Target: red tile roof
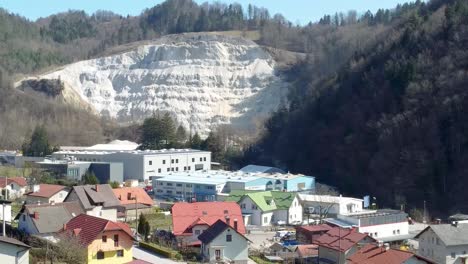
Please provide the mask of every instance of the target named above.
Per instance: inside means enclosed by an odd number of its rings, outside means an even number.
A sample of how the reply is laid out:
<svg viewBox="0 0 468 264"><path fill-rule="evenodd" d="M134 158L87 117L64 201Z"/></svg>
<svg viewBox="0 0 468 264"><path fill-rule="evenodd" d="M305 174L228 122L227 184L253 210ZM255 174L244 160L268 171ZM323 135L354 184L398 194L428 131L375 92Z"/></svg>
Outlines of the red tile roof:
<svg viewBox="0 0 468 264"><path fill-rule="evenodd" d="M301 258L305 258L315 256L319 255L318 254L318 246L314 244L311 244L307 245L298 245L296 249L296 251L299 255Z"/></svg>
<svg viewBox="0 0 468 264"><path fill-rule="evenodd" d="M117 198L118 199L119 199L121 205L135 204L135 197L137 202L137 203L151 206L155 203L154 202L151 198L145 191L144 189L137 187L123 187L125 188L120 188L114 189L112 190Z"/></svg>
<svg viewBox="0 0 468 264"><path fill-rule="evenodd" d="M84 214L80 214L82 215L77 216L65 224L63 232L69 233L71 232L78 237L81 243L86 246L90 244L97 238L100 233L107 231L121 231L128 235L132 240L133 238L132 232L129 226L123 223L110 221L105 219L92 216Z"/></svg>
<svg viewBox="0 0 468 264"><path fill-rule="evenodd" d="M40 184L39 187L39 191L37 192L31 192L27 194L28 196L41 197L49 198L51 197L60 191L65 189L67 187L65 186L60 185L44 184Z"/></svg>
<svg viewBox="0 0 468 264"><path fill-rule="evenodd" d="M243 222L243 218L240 207L236 202L205 202L187 203L181 202L183 203L177 203L172 207L173 227L173 233L176 235L191 235L191 229L194 225L201 224L213 225L216 221L221 220L226 222L226 215L230 220L230 226L233 227L235 219L237 219L239 233L245 234L245 227Z"/></svg>
<svg viewBox="0 0 468 264"><path fill-rule="evenodd" d="M413 257L417 258L417 259L426 263L435 263L431 261L416 255L410 252L400 250L392 249L387 250L374 244L368 244L347 259L350 264L401 264Z"/></svg>
<svg viewBox="0 0 468 264"><path fill-rule="evenodd" d="M367 238L369 242L370 241L375 241L374 239L365 234L357 232L356 229L346 229L338 227L334 227L324 234L318 238L315 242L318 245L322 246L342 252L344 252L356 245Z"/></svg>
<svg viewBox="0 0 468 264"><path fill-rule="evenodd" d="M22 177L13 177L9 178L4 177L0 177L0 188L4 188L6 183L8 185L14 182L15 183L22 187L27 186L27 183L26 178ZM7 179L5 183L5 180L5 178Z"/></svg>

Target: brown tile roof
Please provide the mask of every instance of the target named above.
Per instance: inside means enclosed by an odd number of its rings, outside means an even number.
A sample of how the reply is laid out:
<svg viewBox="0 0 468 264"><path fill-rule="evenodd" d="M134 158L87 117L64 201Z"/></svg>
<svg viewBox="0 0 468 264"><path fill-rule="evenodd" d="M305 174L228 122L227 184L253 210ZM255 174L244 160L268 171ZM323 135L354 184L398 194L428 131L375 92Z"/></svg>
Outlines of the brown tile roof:
<svg viewBox="0 0 468 264"><path fill-rule="evenodd" d="M318 256L318 246L314 244L310 244L306 245L299 245L296 247L296 251L301 258L306 258L311 257Z"/></svg>
<svg viewBox="0 0 468 264"><path fill-rule="evenodd" d="M68 187L60 185L44 184L40 184L39 187L39 191L35 192L31 192L27 194L28 196L39 197L49 198L56 194L57 193L67 188Z"/></svg>
<svg viewBox="0 0 468 264"><path fill-rule="evenodd" d="M414 257L423 263L435 263L412 253L405 251L393 249L386 249L377 245L373 244L368 244L347 259L350 264L401 264Z"/></svg>
<svg viewBox="0 0 468 264"><path fill-rule="evenodd" d="M86 211L87 210L91 209L98 205L102 204L104 208L115 207L120 206L120 202L115 196L110 185L108 184L100 184L98 185L90 185L74 186L72 192L75 192L80 202ZM65 200L70 202L70 194Z"/></svg>
<svg viewBox="0 0 468 264"><path fill-rule="evenodd" d="M347 229L338 227L334 227L326 233L319 237L314 243L320 246L322 246L342 252L344 252L361 242L363 240L367 238L373 241L376 241L370 237L366 234L360 233L354 229Z"/></svg>
<svg viewBox="0 0 468 264"><path fill-rule="evenodd" d="M4 188L6 186L5 183L9 185L10 184L14 182L15 183L22 187L28 186L27 185L27 183L26 178L22 177L9 177L11 178L4 177L0 177L0 188ZM6 182L5 180L6 178Z"/></svg>
<svg viewBox="0 0 468 264"><path fill-rule="evenodd" d="M77 236L82 244L86 246L90 244L97 238L100 233L107 231L121 231L127 235L133 240L133 236L132 232L130 228L127 224L116 222L84 214L80 214L82 215L77 216L66 223L63 232L68 233L72 233Z"/></svg>
<svg viewBox="0 0 468 264"><path fill-rule="evenodd" d="M139 204L143 204L151 206L154 205L154 201L151 198L145 191L143 188L135 187L125 187L123 188L118 188L111 190L113 191L115 196L119 199L121 205L124 205L135 204L135 199Z"/></svg>

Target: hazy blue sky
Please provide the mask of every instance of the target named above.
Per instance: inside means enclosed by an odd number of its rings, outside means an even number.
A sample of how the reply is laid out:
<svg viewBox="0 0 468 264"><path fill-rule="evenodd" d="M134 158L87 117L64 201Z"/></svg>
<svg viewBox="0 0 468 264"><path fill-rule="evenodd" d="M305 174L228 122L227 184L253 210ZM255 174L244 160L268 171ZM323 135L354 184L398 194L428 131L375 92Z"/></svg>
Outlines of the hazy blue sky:
<svg viewBox="0 0 468 264"><path fill-rule="evenodd" d="M403 0L220 0L226 3L237 2L246 5L250 3L263 7L267 7L272 14L277 13L281 13L288 19L293 22L297 22L306 23L310 21L316 21L325 14L331 14L340 11L356 10L361 13L368 10L375 11L380 8L393 8L399 3L410 2ZM160 0L0 0L0 7L34 20L40 17L44 17L58 12L62 12L71 9L85 10L86 12L91 14L97 10L110 10L116 13L124 15L139 15L143 9L151 7L164 1ZM195 0L200 3L207 1L205 0Z"/></svg>

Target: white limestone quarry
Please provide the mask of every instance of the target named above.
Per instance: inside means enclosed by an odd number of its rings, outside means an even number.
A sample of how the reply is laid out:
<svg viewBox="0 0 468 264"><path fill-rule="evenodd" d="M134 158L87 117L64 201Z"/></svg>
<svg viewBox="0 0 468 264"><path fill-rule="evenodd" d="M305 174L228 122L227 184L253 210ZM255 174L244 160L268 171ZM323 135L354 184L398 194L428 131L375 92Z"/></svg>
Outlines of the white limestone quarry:
<svg viewBox="0 0 468 264"><path fill-rule="evenodd" d="M255 43L244 39L224 36L191 34L166 36L165 37L123 53L79 62L65 66L59 70L36 77L40 79L61 79L65 85L65 90L72 89L66 94L76 94L102 116L111 116L120 122L139 121L156 112L169 112L187 129L191 129L205 135L214 127L221 124L232 124L236 127L243 128L251 127L253 123L266 117L286 100L287 86L275 72L275 62L271 55Z"/></svg>

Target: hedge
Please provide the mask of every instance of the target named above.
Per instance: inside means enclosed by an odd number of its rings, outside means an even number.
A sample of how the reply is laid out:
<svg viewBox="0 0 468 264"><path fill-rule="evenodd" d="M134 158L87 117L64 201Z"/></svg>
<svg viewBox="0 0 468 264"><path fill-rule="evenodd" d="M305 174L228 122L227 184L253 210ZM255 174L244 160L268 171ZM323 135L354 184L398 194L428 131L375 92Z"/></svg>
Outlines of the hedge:
<svg viewBox="0 0 468 264"><path fill-rule="evenodd" d="M151 251L157 254L171 259L180 260L182 259L182 255L178 252L172 249L160 246L155 244L142 242L139 242L139 246L144 249Z"/></svg>

